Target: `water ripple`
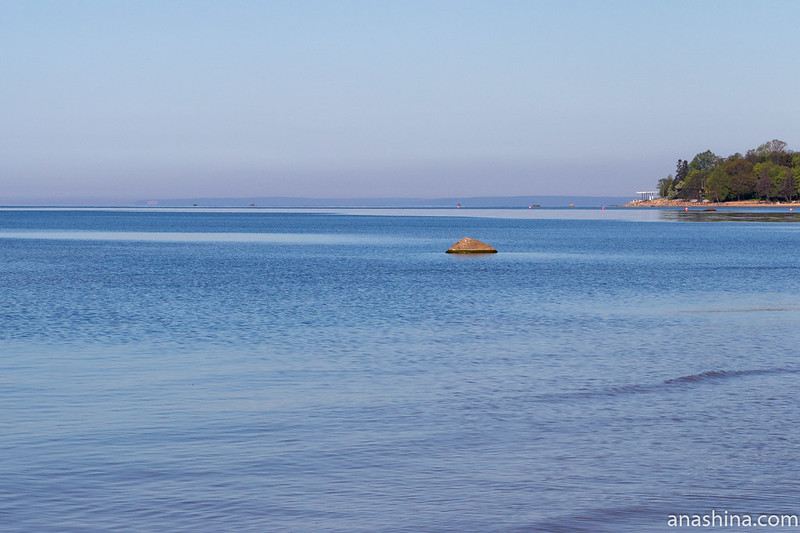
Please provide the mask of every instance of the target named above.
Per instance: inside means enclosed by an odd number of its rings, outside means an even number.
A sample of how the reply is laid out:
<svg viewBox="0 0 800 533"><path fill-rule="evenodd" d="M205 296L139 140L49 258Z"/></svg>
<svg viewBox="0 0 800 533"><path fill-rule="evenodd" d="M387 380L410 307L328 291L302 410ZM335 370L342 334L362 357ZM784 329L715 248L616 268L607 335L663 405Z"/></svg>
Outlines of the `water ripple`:
<svg viewBox="0 0 800 533"><path fill-rule="evenodd" d="M274 243L297 244L373 244L387 242L386 238L353 234L299 233L250 233L216 232L137 232L115 231L1 231L0 239L70 240L79 241L125 241L148 242L180 242L197 243L202 242L225 243Z"/></svg>
<svg viewBox="0 0 800 533"><path fill-rule="evenodd" d="M624 396L638 394L655 393L682 384L695 384L710 383L740 377L766 375L791 374L800 373L800 369L788 368L768 368L766 369L731 370L716 370L667 379L662 382L624 385L595 389L590 389L556 393L548 393L537 395L537 400L565 400Z"/></svg>
<svg viewBox="0 0 800 533"><path fill-rule="evenodd" d="M736 377L762 375L770 375L786 373L798 373L800 370L788 368L774 368L770 369L755 369L730 371L722 370L708 371L697 374L689 375L664 381L665 384L688 383L704 382L709 381L735 378Z"/></svg>

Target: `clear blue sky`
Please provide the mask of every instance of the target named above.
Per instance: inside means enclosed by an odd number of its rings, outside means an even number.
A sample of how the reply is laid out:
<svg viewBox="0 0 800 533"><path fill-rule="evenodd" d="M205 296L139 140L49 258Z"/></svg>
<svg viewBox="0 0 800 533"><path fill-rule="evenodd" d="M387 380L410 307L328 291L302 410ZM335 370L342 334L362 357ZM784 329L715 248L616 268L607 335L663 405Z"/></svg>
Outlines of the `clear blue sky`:
<svg viewBox="0 0 800 533"><path fill-rule="evenodd" d="M0 5L0 204L21 198L58 199L81 197L132 199L211 196L420 197L499 195L625 195L654 186L657 180L674 170L675 161L709 149L724 157L778 137L800 151L800 1L612 1L234 1L68 1L4 0Z"/></svg>

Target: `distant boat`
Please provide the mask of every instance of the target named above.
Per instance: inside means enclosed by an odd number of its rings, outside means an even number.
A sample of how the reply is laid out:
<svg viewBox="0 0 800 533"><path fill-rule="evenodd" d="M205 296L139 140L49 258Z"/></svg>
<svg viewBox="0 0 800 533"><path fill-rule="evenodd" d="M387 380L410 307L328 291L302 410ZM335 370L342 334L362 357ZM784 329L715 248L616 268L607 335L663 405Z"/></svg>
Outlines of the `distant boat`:
<svg viewBox="0 0 800 533"><path fill-rule="evenodd" d="M569 204L568 208L569 207L575 207L575 205L573 204Z"/></svg>
<svg viewBox="0 0 800 533"><path fill-rule="evenodd" d="M456 207L457 209L460 208L461 208L461 204L459 202Z"/></svg>

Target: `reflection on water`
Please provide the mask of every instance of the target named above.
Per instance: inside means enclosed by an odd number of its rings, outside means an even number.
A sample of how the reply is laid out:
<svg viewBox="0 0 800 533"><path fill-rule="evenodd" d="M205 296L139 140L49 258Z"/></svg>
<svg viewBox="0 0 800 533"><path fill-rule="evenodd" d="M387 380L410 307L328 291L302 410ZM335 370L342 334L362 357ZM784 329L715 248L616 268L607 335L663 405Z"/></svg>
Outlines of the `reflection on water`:
<svg viewBox="0 0 800 533"><path fill-rule="evenodd" d="M800 222L800 212L791 212L786 208L747 208L747 210L731 210L734 208L722 208L715 211L707 211L699 209L681 210L668 209L658 210L663 221L691 222L781 222L785 223Z"/></svg>

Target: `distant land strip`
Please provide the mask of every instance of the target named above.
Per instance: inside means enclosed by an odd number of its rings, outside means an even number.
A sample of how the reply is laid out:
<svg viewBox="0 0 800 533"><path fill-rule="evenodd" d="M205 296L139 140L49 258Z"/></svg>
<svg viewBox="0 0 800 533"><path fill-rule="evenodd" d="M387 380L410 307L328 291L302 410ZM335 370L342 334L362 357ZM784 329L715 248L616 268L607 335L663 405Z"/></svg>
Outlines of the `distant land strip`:
<svg viewBox="0 0 800 533"><path fill-rule="evenodd" d="M630 196L530 196L455 197L426 199L422 198L325 198L279 197L221 198L154 199L136 201L135 206L168 207L249 207L324 208L332 207L367 208L421 208L430 207L439 208L460 206L464 208L517 208L540 207L597 207L623 205L631 200Z"/></svg>

